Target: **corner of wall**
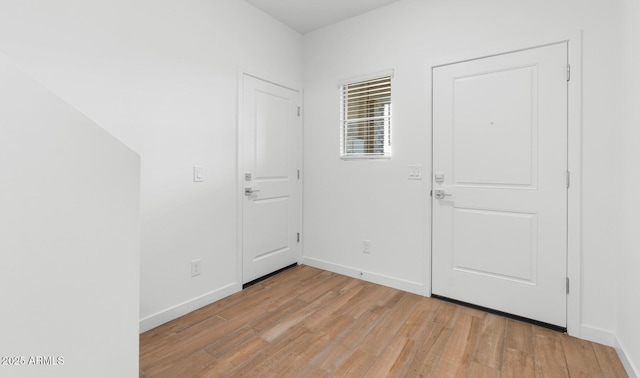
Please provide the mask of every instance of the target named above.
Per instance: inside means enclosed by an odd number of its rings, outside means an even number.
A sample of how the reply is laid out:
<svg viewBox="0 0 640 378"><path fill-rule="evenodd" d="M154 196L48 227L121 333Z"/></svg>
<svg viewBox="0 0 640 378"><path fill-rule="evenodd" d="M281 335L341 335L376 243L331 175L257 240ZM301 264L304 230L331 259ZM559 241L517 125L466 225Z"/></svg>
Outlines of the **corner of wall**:
<svg viewBox="0 0 640 378"><path fill-rule="evenodd" d="M151 315L140 320L140 334L145 332L189 313L202 307L206 306L242 290L242 285L238 283L233 283L205 294Z"/></svg>
<svg viewBox="0 0 640 378"><path fill-rule="evenodd" d="M582 324L580 330L580 338L593 342L613 347L615 343L616 338L614 332L593 326L589 325Z"/></svg>
<svg viewBox="0 0 640 378"><path fill-rule="evenodd" d="M404 291L419 295L423 295L425 291L421 283L404 280L396 277L392 277L358 269L321 260L308 257L303 257L302 262L305 265L343 275L355 278Z"/></svg>
<svg viewBox="0 0 640 378"><path fill-rule="evenodd" d="M613 347L615 348L618 355L626 371L630 378L638 378L640 375L640 371L638 368L628 357L624 347L619 341L619 340L616 336L614 339L614 343Z"/></svg>

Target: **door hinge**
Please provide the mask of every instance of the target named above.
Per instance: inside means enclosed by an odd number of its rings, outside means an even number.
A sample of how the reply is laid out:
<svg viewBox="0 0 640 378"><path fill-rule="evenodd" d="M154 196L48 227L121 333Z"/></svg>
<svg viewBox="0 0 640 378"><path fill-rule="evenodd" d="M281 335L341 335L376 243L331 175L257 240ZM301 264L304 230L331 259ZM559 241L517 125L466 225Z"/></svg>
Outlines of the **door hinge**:
<svg viewBox="0 0 640 378"><path fill-rule="evenodd" d="M570 64L567 64L567 81L570 81L571 75L571 68Z"/></svg>
<svg viewBox="0 0 640 378"><path fill-rule="evenodd" d="M434 196L433 195L433 190L431 190L430 193L430 197Z"/></svg>
<svg viewBox="0 0 640 378"><path fill-rule="evenodd" d="M570 290L570 281L568 277L566 279L566 293L569 294Z"/></svg>
<svg viewBox="0 0 640 378"><path fill-rule="evenodd" d="M571 178L570 171L567 171L566 174L566 185L567 189L570 188L570 184Z"/></svg>
<svg viewBox="0 0 640 378"><path fill-rule="evenodd" d="M299 244L300 240L300 234L298 231L297 236L297 241Z"/></svg>
<svg viewBox="0 0 640 378"><path fill-rule="evenodd" d="M298 168L297 173L297 179L300 180L300 171Z"/></svg>
<svg viewBox="0 0 640 378"><path fill-rule="evenodd" d="M297 108L297 116L300 116L301 114L301 108L299 105Z"/></svg>

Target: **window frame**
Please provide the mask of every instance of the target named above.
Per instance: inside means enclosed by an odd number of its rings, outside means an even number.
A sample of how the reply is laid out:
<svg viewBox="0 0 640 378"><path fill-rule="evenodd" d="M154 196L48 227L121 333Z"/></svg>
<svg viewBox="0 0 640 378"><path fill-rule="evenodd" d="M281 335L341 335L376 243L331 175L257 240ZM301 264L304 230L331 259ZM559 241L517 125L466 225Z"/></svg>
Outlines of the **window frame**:
<svg viewBox="0 0 640 378"><path fill-rule="evenodd" d="M393 110L392 102L394 71L388 70L344 80L338 84L340 113L340 135L339 154L341 160L355 160L392 159ZM348 99L344 96L348 94L348 85L364 85L377 82L375 81L388 80L388 96L388 100L380 102L376 107L367 105L365 112L370 114L377 110L378 112L383 111L384 115L370 115L365 117L348 119L349 109ZM382 152L362 152L358 153L348 149L347 135L353 128L349 128L350 120L352 124L371 122L374 129L369 133L375 133L376 129L381 127L383 134L382 136L383 140ZM375 140L375 136L367 135L365 143L372 144ZM384 122L382 126L375 124L381 121Z"/></svg>

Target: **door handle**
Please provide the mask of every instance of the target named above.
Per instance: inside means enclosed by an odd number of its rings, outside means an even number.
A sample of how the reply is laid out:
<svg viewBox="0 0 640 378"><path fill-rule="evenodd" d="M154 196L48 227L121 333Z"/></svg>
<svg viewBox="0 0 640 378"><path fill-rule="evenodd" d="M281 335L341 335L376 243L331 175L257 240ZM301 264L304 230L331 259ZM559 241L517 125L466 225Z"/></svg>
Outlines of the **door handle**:
<svg viewBox="0 0 640 378"><path fill-rule="evenodd" d="M261 191L259 190L255 190L250 187L245 187L244 191L246 196L249 196L255 193Z"/></svg>
<svg viewBox="0 0 640 378"><path fill-rule="evenodd" d="M434 197L437 199L445 199L445 197L450 196L452 196L452 194L449 194L445 193L444 189L435 189L434 192Z"/></svg>

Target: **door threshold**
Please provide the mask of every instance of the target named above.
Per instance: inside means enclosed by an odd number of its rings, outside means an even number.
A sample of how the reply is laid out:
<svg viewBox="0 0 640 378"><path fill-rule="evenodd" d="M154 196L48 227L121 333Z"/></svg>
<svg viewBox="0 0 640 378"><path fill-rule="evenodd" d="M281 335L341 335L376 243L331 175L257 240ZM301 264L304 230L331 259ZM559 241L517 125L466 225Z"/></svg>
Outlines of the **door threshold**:
<svg viewBox="0 0 640 378"><path fill-rule="evenodd" d="M511 319L516 320L534 325L545 328L562 333L567 333L567 328L539 321L524 317L481 306L457 300L433 294L430 297L452 303L463 306L486 312Z"/></svg>
<svg viewBox="0 0 640 378"><path fill-rule="evenodd" d="M247 283L243 284L242 289L245 289L258 283L267 279L284 271L294 267L298 266L298 263L294 263L290 265L277 270L273 272L253 280Z"/></svg>

